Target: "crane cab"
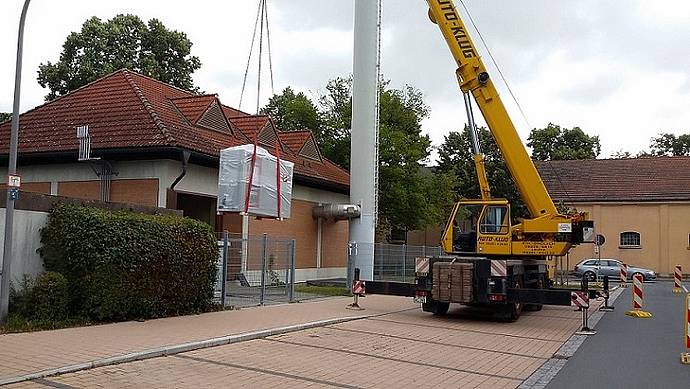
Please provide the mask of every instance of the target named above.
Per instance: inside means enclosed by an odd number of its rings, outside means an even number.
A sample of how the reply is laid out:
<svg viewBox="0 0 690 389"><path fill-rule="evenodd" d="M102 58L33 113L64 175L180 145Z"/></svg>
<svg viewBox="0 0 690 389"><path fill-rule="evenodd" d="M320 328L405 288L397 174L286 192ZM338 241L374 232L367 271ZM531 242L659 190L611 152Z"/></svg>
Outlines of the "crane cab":
<svg viewBox="0 0 690 389"><path fill-rule="evenodd" d="M451 254L476 253L488 255L511 255L512 233L510 206L506 199L495 199L493 200L463 200L456 203L444 230L442 238L442 245L445 252Z"/></svg>

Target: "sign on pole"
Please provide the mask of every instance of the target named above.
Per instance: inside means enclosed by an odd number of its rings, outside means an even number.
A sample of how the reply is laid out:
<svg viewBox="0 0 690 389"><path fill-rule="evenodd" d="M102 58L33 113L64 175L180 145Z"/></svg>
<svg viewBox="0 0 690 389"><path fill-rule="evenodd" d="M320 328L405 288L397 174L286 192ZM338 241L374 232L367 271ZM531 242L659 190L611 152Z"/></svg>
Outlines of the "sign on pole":
<svg viewBox="0 0 690 389"><path fill-rule="evenodd" d="M10 174L9 176L8 174L8 183L7 181L8 187L16 188L19 188L21 185L21 177L18 175L14 174Z"/></svg>

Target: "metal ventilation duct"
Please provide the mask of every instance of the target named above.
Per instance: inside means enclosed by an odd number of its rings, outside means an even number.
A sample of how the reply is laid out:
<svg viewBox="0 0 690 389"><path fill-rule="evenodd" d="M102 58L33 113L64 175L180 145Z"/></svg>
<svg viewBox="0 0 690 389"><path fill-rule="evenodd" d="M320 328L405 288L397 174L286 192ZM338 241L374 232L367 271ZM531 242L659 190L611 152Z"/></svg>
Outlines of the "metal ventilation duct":
<svg viewBox="0 0 690 389"><path fill-rule="evenodd" d="M359 205L345 204L322 204L324 205L315 206L312 210L313 217L318 218L341 220L351 219L360 217L361 211Z"/></svg>

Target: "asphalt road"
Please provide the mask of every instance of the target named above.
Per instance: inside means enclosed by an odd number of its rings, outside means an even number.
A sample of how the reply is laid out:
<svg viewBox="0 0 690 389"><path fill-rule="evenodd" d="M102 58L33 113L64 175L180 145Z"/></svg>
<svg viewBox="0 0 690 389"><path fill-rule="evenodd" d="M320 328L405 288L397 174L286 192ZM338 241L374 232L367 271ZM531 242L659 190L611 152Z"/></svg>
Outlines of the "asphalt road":
<svg viewBox="0 0 690 389"><path fill-rule="evenodd" d="M672 282L658 282L645 284L645 310L652 313L653 317L649 319L626 317L625 312L631 309L631 293L628 289L616 300L614 312L607 313L597 325L598 333L588 338L560 372L554 378L546 388L572 388L690 388L690 365L681 365L680 360L680 353L690 351L685 349L683 341L684 327L684 294L672 294Z"/></svg>

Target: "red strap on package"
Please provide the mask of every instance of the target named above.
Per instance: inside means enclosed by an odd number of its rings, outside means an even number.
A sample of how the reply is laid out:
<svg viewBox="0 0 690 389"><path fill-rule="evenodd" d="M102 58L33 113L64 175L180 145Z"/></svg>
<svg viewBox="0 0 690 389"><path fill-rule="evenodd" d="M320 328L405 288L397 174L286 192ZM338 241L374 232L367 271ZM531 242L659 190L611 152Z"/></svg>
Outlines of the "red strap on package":
<svg viewBox="0 0 690 389"><path fill-rule="evenodd" d="M280 157L280 149L278 140L275 140L276 149L275 147L277 161L276 164L276 174L277 196L277 217L279 220L282 216L281 209L282 202L281 189L281 184L282 178L281 180Z"/></svg>
<svg viewBox="0 0 690 389"><path fill-rule="evenodd" d="M258 134L256 138L255 137L253 152L251 161L250 170L249 181L247 187L245 200L244 213L247 213L249 208L250 202L250 197L253 181L254 171L255 169L257 148Z"/></svg>

